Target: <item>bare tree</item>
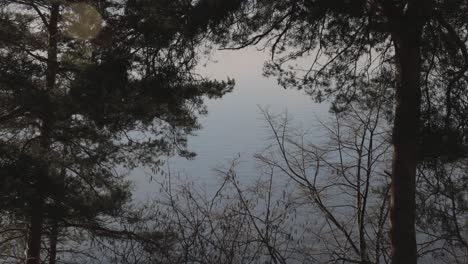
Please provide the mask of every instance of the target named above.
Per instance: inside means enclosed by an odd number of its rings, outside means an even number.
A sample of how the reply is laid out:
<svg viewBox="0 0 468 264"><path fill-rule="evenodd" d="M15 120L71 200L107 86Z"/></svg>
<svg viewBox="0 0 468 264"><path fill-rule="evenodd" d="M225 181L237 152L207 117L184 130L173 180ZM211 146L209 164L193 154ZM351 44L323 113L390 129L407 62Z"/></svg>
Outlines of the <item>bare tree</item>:
<svg viewBox="0 0 468 264"><path fill-rule="evenodd" d="M463 160L449 163L445 163L438 160L433 160L422 165L418 170L418 180L417 198L418 208L417 231L421 238L418 254L424 256L428 259L437 259L437 263L464 263L468 262L468 216L467 161Z"/></svg>
<svg viewBox="0 0 468 264"><path fill-rule="evenodd" d="M173 263L214 263L222 261L229 263L318 263L326 262L339 263L366 263L389 262L389 243L385 235L388 231L388 214L389 176L387 172L389 161L389 132L382 119L382 101L374 101L376 107L367 112L354 108L345 114L339 114L331 125L322 124L326 130L328 141L317 144L317 138L291 127L288 116L276 117L263 110L267 123L272 132L271 143L262 154L256 156L262 172L253 178L254 183L246 183L240 180L236 172L237 159L227 170L220 170L222 181L217 191L210 195L191 184L174 185L170 176L165 184L166 205L176 221L180 259Z"/></svg>
<svg viewBox="0 0 468 264"><path fill-rule="evenodd" d="M388 125L384 99L377 97L363 105L351 104L346 112L338 113L330 123L320 123L320 131L326 131L324 135L318 136L317 130L312 133L294 127L287 115L275 116L266 111L262 111L272 134L270 143L264 152L255 156L260 165L260 173L249 179L256 179L250 183L236 173L237 158L228 169L219 171L222 179L218 189L211 193L196 187L194 183L176 184L168 177L163 189L167 197L159 202L167 206L169 218L175 219L175 231L179 236L176 243L178 258L169 263L214 263L218 262L239 263L391 263L391 244L387 235L390 231L389 215L390 205L391 132ZM433 263L434 259L439 263L465 263L468 255L466 248L467 229L466 220L466 176L463 162L441 164L438 171L423 161L418 171L418 202L417 227L419 240L418 255L422 263Z"/></svg>

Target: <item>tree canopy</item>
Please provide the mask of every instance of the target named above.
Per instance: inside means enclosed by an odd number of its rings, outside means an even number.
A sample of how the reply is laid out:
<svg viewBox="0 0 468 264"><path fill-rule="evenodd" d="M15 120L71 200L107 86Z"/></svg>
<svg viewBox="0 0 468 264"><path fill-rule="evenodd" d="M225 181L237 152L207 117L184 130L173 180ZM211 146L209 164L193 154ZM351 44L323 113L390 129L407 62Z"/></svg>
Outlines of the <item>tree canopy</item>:
<svg viewBox="0 0 468 264"><path fill-rule="evenodd" d="M383 0L369 1L324 0L310 1L299 0L265 1L238 0L228 4L223 1L200 0L194 11L196 17L205 17L198 21L212 39L227 49L240 49L253 45L271 51L271 59L265 68L266 75L276 76L281 85L305 90L318 101L332 99L333 111L345 111L352 101L373 100L376 91L387 91L389 119L393 124L393 138L394 154L392 174L391 204L393 263L416 263L415 210L416 168L421 161L436 159L451 161L464 157L465 151L467 105L466 98L468 54L466 46L467 34L467 2L462 0ZM381 89L382 85L392 89Z"/></svg>
<svg viewBox="0 0 468 264"><path fill-rule="evenodd" d="M102 217L122 215L123 204L128 203L131 193L122 168L131 169L140 164L159 169L164 156L176 154L189 158L195 155L186 148L187 136L200 127L196 116L206 113L203 98L218 98L232 89L233 81L211 81L196 74L194 68L198 59L196 52L201 39L186 35L187 19L184 15L191 6L187 1L95 1L91 2L61 1L6 1L0 1L0 139L0 175L2 198L2 211L11 213L19 219L24 219L28 230L27 263L39 263L41 237L50 227L56 235L60 228L73 227L85 227L87 222L98 226ZM51 262L55 261L55 252L50 254ZM51 252L55 246L50 242Z"/></svg>
<svg viewBox="0 0 468 264"><path fill-rule="evenodd" d="M49 234L49 263L55 262L55 247L60 231L71 226L77 228L98 227L103 216L118 216L130 196L128 184L116 168L150 165L157 169L162 163L161 156L176 154L189 158L195 155L186 148L187 135L199 127L196 116L205 113L203 97L219 97L232 89L233 82L210 81L193 72L206 39L227 49L240 49L253 45L271 51L271 59L264 69L267 75L276 76L280 85L304 90L318 101L332 99L332 111L345 112L355 102L369 106L377 98L382 98L387 119L393 123L393 152L390 207L392 263L417 263L416 231L416 177L418 168L436 170L442 164L465 157L468 105L466 96L468 61L467 1L461 0L282 0L278 1L260 0L176 0L108 0L86 1L58 0L0 0L0 174L3 211L21 221L27 230L27 263L39 263L42 235ZM368 257L361 256L360 262L369 263Z"/></svg>

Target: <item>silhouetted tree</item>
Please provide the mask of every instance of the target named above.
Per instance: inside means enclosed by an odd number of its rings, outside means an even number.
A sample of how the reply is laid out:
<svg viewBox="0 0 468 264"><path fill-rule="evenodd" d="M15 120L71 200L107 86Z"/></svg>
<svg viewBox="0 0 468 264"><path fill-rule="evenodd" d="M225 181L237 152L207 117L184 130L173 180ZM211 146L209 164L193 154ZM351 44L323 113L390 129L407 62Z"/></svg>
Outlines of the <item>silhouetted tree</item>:
<svg viewBox="0 0 468 264"><path fill-rule="evenodd" d="M203 97L220 97L232 88L232 81L220 82L206 80L192 72L197 60L195 50L201 39L186 35L188 19L185 15L191 7L190 1L103 1L82 2L61 0L41 1L29 1L1 0L0 5L0 177L2 211L19 219L26 219L27 227L26 264L40 263L41 242L44 234L49 234L49 263L55 263L57 239L61 229L70 227L102 232L105 217L119 216L130 197L129 187L118 167L133 169L138 164L150 165L157 169L161 163L160 156L176 154L189 158L195 155L186 149L186 136L199 127L196 116L205 113Z"/></svg>
<svg viewBox="0 0 468 264"><path fill-rule="evenodd" d="M417 257L415 230L415 190L417 164L428 152L422 143L433 142L432 154L450 153L457 157L466 131L466 71L468 67L468 54L466 46L467 33L465 27L468 21L466 17L467 3L462 0L403 0L399 1L385 0L332 0L306 1L302 0L260 1L239 0L233 1L200 0L193 12L192 22L203 29L217 42L223 44L225 48L238 49L255 44L271 49L272 61L266 67L266 73L277 76L283 86L304 89L318 100L333 96L335 109L342 110L352 101L361 99L357 88L364 82L390 82L395 89L388 95L394 95L394 111L390 116L393 121L393 158L391 200L391 237L393 249L392 258L393 263L416 263Z"/></svg>
<svg viewBox="0 0 468 264"><path fill-rule="evenodd" d="M266 149L255 157L258 162L258 173L246 175L235 170L240 161L236 158L228 169L220 170L221 180L214 191L200 189L195 182L186 182L170 175L164 179L158 204L166 220L179 235L172 240L172 249L162 263L217 263L221 262L285 263L391 263L391 241L386 235L390 230L389 212L390 202L391 135L391 130L385 118L385 95L372 101L353 103L348 106L348 111L335 114L329 122L321 121L314 125L314 133L308 133L309 129L296 126L286 114L276 116L264 111L264 115L271 132ZM468 237L467 213L466 160L456 162L439 164L436 171L431 167L418 166L417 181L417 194L416 227L418 238L418 255L420 263L466 263L468 256L466 244ZM318 131L323 132L326 140L317 140ZM126 248L127 256L133 251Z"/></svg>

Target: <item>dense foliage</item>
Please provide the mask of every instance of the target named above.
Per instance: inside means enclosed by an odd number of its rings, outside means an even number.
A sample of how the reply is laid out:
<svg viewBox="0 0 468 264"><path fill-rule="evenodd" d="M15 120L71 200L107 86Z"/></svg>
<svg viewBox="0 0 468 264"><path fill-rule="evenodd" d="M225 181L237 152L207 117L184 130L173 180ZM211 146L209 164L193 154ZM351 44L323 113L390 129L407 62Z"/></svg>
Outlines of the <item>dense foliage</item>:
<svg viewBox="0 0 468 264"><path fill-rule="evenodd" d="M42 234L66 231L67 227L89 228L91 232L98 229L106 218L120 216L131 195L124 172L138 165L148 165L155 169L160 168L162 157L175 154L190 158L195 154L186 149L186 137L199 127L197 115L207 113L202 99L220 97L232 89L233 81L221 82L207 80L193 73L198 57L195 53L201 40L186 34L187 19L184 15L191 4L186 1L95 1L91 3L71 1L0 1L0 176L2 215L15 218L18 229L28 229L28 251Z"/></svg>

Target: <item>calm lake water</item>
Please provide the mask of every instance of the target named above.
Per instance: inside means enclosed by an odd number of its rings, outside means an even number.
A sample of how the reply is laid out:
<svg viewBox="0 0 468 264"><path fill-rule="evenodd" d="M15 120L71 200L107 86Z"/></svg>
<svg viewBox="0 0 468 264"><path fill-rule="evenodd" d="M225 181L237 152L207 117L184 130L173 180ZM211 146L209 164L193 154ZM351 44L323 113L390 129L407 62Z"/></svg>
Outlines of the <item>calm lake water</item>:
<svg viewBox="0 0 468 264"><path fill-rule="evenodd" d="M211 78L219 79L234 78L237 83L233 92L217 100L206 100L209 114L200 118L202 129L196 132L195 136L189 138L189 149L197 153L195 160L188 160L177 157L169 158L168 163L172 174L187 178L203 188L210 190L216 186L218 179L215 169L222 169L228 167L234 158L239 157L241 162L237 169L238 175L242 178L249 178L257 174L254 154L259 152L266 146L270 131L266 125L259 108L267 109L274 114L280 114L286 111L293 119L293 124L308 128L312 128L317 119L324 120L328 119L328 103L317 104L302 91L294 90L286 90L278 85L274 78L267 78L262 75L262 67L269 56L269 52L261 52L254 49L247 49L239 51L219 51L214 54L210 61L199 69L200 73ZM150 170L141 167L132 173L131 178L135 184L135 198L144 200L154 196L158 187L156 183L151 181L151 175L157 180L160 176L151 174Z"/></svg>

